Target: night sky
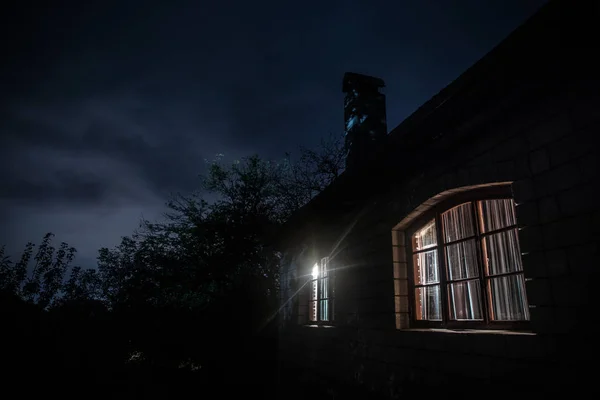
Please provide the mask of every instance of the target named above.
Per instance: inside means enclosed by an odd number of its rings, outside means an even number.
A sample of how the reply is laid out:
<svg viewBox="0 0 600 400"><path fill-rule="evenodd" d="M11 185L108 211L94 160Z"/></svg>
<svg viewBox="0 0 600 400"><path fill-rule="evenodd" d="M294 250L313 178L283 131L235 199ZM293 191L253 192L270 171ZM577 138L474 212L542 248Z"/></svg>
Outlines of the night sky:
<svg viewBox="0 0 600 400"><path fill-rule="evenodd" d="M0 71L0 243L19 251L28 240L38 243L47 230L79 250L78 263L92 267L98 247L113 246L136 228L141 216L152 219L158 218L170 193L194 191L206 160L221 152L230 160L255 153L268 158L281 158L286 151L296 152L300 145L315 147L323 135L343 133L341 80L346 70L377 76L386 81L388 125L391 129L488 51L543 4L543 0L510 0L302 1L102 1L53 2L53 8L23 1L0 13L3 55Z"/></svg>

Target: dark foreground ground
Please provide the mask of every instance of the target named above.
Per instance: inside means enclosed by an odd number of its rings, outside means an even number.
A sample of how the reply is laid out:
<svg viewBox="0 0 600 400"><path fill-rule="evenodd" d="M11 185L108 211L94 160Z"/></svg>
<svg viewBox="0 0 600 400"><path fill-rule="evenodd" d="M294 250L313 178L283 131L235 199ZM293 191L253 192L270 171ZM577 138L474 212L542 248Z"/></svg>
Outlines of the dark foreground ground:
<svg viewBox="0 0 600 400"><path fill-rule="evenodd" d="M436 397L481 398L482 393L498 398L535 398L553 397L558 393L584 394L583 387L589 387L589 382L572 383L565 387L564 382L549 380L545 386L512 387L508 382L504 387L472 385L465 381L442 387L435 387L418 383L408 384L389 393L374 393L362 387L325 380L298 378L297 371L287 371L287 378L281 376L276 370L259 367L246 373L234 369L230 372L188 371L180 369L154 368L142 366L133 366L117 371L95 371L76 369L44 372L40 377L33 364L30 375L22 373L9 379L3 379L3 388L11 393L19 393L19 397L30 398L40 397L49 398L124 399L187 399L191 398L240 399L324 400L395 399L418 397L432 398Z"/></svg>

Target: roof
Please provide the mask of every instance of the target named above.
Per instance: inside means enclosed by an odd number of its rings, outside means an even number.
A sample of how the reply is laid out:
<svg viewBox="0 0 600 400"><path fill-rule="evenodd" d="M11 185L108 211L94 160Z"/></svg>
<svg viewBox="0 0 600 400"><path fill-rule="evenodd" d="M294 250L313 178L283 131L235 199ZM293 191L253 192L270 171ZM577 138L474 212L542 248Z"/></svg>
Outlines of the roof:
<svg viewBox="0 0 600 400"><path fill-rule="evenodd" d="M416 149L427 148L443 137L451 135L467 121L491 108L502 98L512 97L531 90L542 91L547 80L572 74L568 62L577 50L571 45L589 36L588 40L593 40L593 35L586 35L588 29L594 29L593 18L598 16L599 3L592 0L582 0L575 2L568 0L551 0L499 44L452 82L420 107L389 133L385 142L380 146L378 161L361 170L345 171L337 180L298 211L284 226L283 235L292 230L297 231L334 209L341 211L353 210L377 191L379 182L373 178L374 174L387 173L386 163L405 157L410 159L415 157ZM402 171L403 175L411 175L408 167ZM591 19L588 25L581 20L586 18Z"/></svg>

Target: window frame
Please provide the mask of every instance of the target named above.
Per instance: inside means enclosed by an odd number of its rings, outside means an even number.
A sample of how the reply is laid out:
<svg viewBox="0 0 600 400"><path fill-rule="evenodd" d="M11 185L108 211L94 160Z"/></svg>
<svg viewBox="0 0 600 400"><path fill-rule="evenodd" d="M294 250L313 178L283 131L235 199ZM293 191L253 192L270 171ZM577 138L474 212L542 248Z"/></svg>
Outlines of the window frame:
<svg viewBox="0 0 600 400"><path fill-rule="evenodd" d="M328 257L321 257L317 263L312 265L310 270L311 272L315 264L318 266L318 274L317 278L312 277L312 273L307 283L308 299L308 308L307 319L309 325L332 325L335 321L335 279L334 268L331 268L331 259ZM321 302L327 302L329 318L325 320L322 319L321 310ZM316 304L316 320L310 320L311 311L310 309L314 301ZM316 280L317 288L316 298L313 300L311 297L313 284ZM323 297L323 281L327 278L327 297ZM327 271L327 277L322 277L322 271ZM322 265L325 261L325 267Z"/></svg>
<svg viewBox="0 0 600 400"><path fill-rule="evenodd" d="M503 185L471 190L467 192L460 192L437 204L414 220L405 231L405 244L407 251L408 278L409 294L408 292L410 322L412 327L419 328L472 329L491 330L530 330L530 320L514 321L494 321L490 319L490 305L488 289L486 283L487 278L485 272L481 241L487 236L508 230L519 229L518 219L514 225L490 232L482 233L476 205L478 201L506 199L514 199L510 185ZM467 281L468 279L451 280L447 279L447 271L446 246L475 239L477 257L483 316L483 321L460 321L450 320L449 315L448 292L447 287L448 283L456 281ZM433 219L435 220L438 265L442 320L438 321L418 320L416 316L416 300L415 289L424 285L415 285L413 255L420 252L414 252L412 245L412 235ZM474 221L475 235L448 243L444 243L441 214L464 203L470 203L471 214ZM528 281L524 276L524 282Z"/></svg>

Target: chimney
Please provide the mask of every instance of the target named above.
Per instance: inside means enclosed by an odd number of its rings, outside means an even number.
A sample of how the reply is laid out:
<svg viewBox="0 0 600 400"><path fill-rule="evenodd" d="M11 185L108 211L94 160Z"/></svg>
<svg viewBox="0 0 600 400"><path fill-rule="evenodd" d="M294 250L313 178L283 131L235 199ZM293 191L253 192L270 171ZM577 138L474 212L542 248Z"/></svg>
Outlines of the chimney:
<svg viewBox="0 0 600 400"><path fill-rule="evenodd" d="M345 93L344 106L345 130L345 144L347 153L346 162L346 169L349 170L366 165L376 158L378 147L383 143L387 133L386 111L385 96L382 91L385 86L384 80L374 77L348 72L343 77L343 92Z"/></svg>

